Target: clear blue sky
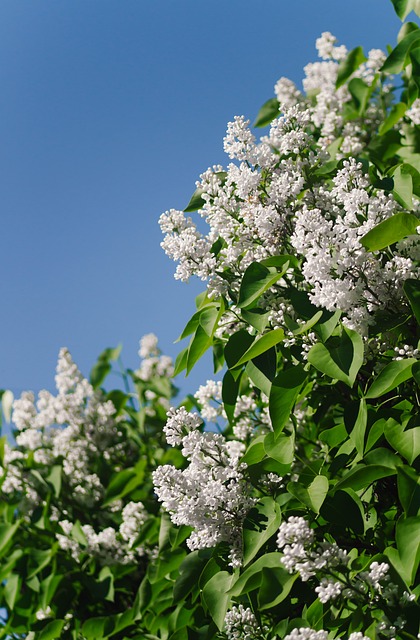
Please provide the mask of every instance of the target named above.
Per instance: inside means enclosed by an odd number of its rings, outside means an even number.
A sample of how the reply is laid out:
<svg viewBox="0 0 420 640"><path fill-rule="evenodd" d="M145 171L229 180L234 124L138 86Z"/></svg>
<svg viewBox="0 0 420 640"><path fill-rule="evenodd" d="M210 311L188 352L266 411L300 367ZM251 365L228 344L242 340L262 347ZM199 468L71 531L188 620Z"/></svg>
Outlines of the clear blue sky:
<svg viewBox="0 0 420 640"><path fill-rule="evenodd" d="M186 285L173 280L174 265L160 249L159 214L170 208L185 208L199 173L214 163L226 164L222 144L227 122L242 113L253 120L261 104L273 95L273 86L278 77L287 76L300 84L303 66L316 58L314 43L322 31L329 30L351 49L360 43L368 49L394 44L400 24L389 0L211 0L2 0L0 4L0 209L1 213L0 289L1 293L0 388L10 388L17 395L24 389L52 388L57 353L61 346L67 346L86 375L102 349L122 342L126 366L137 367L138 338L152 330L158 335L165 353L175 356L180 346L172 344L193 311L194 296L203 289L201 283ZM193 391L212 374L207 361L182 385L183 391Z"/></svg>

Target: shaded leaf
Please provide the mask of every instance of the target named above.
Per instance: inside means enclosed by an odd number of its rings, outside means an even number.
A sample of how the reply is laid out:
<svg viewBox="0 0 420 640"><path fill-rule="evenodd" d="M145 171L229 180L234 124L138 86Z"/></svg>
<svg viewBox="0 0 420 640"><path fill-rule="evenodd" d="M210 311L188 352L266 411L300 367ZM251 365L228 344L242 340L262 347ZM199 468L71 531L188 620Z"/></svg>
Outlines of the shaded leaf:
<svg viewBox="0 0 420 640"><path fill-rule="evenodd" d="M269 412L275 434L278 435L282 430L289 418L299 392L307 377L307 374L301 366L294 366L279 372L273 381L269 397Z"/></svg>
<svg viewBox="0 0 420 640"><path fill-rule="evenodd" d="M398 451L411 465L420 454L420 426L405 429L403 425L399 424L394 421L388 421L384 429L385 436L390 445L397 451Z"/></svg>
<svg viewBox="0 0 420 640"><path fill-rule="evenodd" d="M413 312L416 318L419 325L420 325L420 284L419 280L413 279L406 279L403 285L404 292L407 297Z"/></svg>
<svg viewBox="0 0 420 640"><path fill-rule="evenodd" d="M399 122L404 115L409 106L404 103L400 102L392 106L389 114L379 128L378 132L380 136L388 131L393 128L393 126Z"/></svg>
<svg viewBox="0 0 420 640"><path fill-rule="evenodd" d="M380 70L387 73L396 74L400 73L404 68L407 57L412 47L417 45L420 39L420 30L415 30L407 34L392 51L382 66Z"/></svg>
<svg viewBox="0 0 420 640"><path fill-rule="evenodd" d="M420 477L414 470L407 466L399 466L397 470L397 479L398 495L407 517L418 515L420 510Z"/></svg>
<svg viewBox="0 0 420 640"><path fill-rule="evenodd" d="M361 238L360 243L369 251L378 251L402 239L408 235L414 234L419 223L418 218L412 214L403 212L399 212L380 223Z"/></svg>
<svg viewBox="0 0 420 640"><path fill-rule="evenodd" d="M224 625L224 619L230 603L231 597L229 592L235 580L235 575L224 571L218 571L204 586L202 594L204 602L209 611L212 618L219 630L222 630Z"/></svg>
<svg viewBox="0 0 420 640"><path fill-rule="evenodd" d="M201 188L197 188L191 197L189 202L184 210L185 213L193 212L200 209L204 206L205 202L202 197L203 191Z"/></svg>
<svg viewBox="0 0 420 640"><path fill-rule="evenodd" d="M385 394L412 377L412 367L416 360L415 358L409 358L397 361L393 361L386 366L379 374L370 387L365 395L365 399L372 399L377 398Z"/></svg>
<svg viewBox="0 0 420 640"><path fill-rule="evenodd" d="M60 638L65 622L66 621L57 619L51 621L47 623L45 627L42 629L37 637L40 640L52 640L56 638Z"/></svg>
<svg viewBox="0 0 420 640"><path fill-rule="evenodd" d="M283 270L279 271L274 267L268 267L258 262L254 262L247 267L243 276L240 287L238 301L238 308L245 309L251 307L255 304L261 295L280 279L288 267L289 263L286 255L283 261Z"/></svg>
<svg viewBox="0 0 420 640"><path fill-rule="evenodd" d="M266 126L279 115L280 104L276 98L272 98L265 102L258 113L255 121L253 124L254 127L262 127Z"/></svg>
<svg viewBox="0 0 420 640"><path fill-rule="evenodd" d="M338 69L337 75L336 88L338 88L344 84L347 80L359 67L366 59L362 47L359 46L349 52L345 59L340 62Z"/></svg>
<svg viewBox="0 0 420 640"><path fill-rule="evenodd" d="M310 363L320 371L334 379L341 380L352 388L358 372L363 362L364 347L362 339L358 333L343 326L342 336L332 336L325 344L319 343L315 344L310 350L307 358Z"/></svg>
<svg viewBox="0 0 420 640"><path fill-rule="evenodd" d="M287 486L288 493L290 493L306 506L316 513L319 513L321 507L328 493L329 481L324 475L317 475L308 487L296 482L289 482Z"/></svg>
<svg viewBox="0 0 420 640"><path fill-rule="evenodd" d="M283 329L279 328L270 331L255 340L252 344L239 359L234 366L239 366L259 356L270 349L272 347L276 345L284 339L284 333Z"/></svg>
<svg viewBox="0 0 420 640"><path fill-rule="evenodd" d="M281 519L280 509L278 504L270 497L264 497L259 500L255 507L250 510L244 522L243 529L243 565L246 566L255 556L264 544L277 532Z"/></svg>
<svg viewBox="0 0 420 640"><path fill-rule="evenodd" d="M391 0L395 10L399 18L403 21L408 16L411 11L414 11L420 17L420 0Z"/></svg>
<svg viewBox="0 0 420 640"><path fill-rule="evenodd" d="M393 469L388 466L376 464L369 465L359 464L349 471L335 486L336 490L341 489L350 488L356 491L367 487L374 482L382 478L397 474L396 473L396 469Z"/></svg>

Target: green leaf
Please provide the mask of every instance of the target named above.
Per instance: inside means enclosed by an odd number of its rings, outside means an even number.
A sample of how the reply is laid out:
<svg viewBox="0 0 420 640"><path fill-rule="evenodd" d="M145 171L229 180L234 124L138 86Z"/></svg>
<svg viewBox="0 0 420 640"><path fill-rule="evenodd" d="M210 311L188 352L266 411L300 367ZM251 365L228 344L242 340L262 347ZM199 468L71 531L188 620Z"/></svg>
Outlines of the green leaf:
<svg viewBox="0 0 420 640"><path fill-rule="evenodd" d="M382 135L394 127L394 125L398 123L404 115L408 108L407 104L401 102L392 106L389 114L379 128L378 133Z"/></svg>
<svg viewBox="0 0 420 640"><path fill-rule="evenodd" d="M407 583L410 587L413 583L416 575L420 560L420 516L417 516L398 520L396 527L396 542L398 551L405 573L404 579L408 578Z"/></svg>
<svg viewBox="0 0 420 640"><path fill-rule="evenodd" d="M264 310L259 308L255 308L251 309L242 309L241 314L243 320L255 328L259 333L263 333L267 325L270 312L264 312Z"/></svg>
<svg viewBox="0 0 420 640"><path fill-rule="evenodd" d="M199 577L208 561L211 554L210 550L206 549L201 549L190 552L183 560L179 568L179 575L175 583L173 591L173 598L174 604L176 604L184 599L198 584Z"/></svg>
<svg viewBox="0 0 420 640"><path fill-rule="evenodd" d="M134 468L127 468L120 471L113 475L107 488L105 496L105 500L104 504L106 505L117 499L121 498L125 495L124 490L127 485L129 481L136 477L137 474Z"/></svg>
<svg viewBox="0 0 420 640"><path fill-rule="evenodd" d="M271 552L263 555L245 569L245 571L239 576L230 589L229 594L234 597L242 596L260 587L262 579L262 572L264 568L276 568L281 567L281 556L279 552Z"/></svg>
<svg viewBox="0 0 420 640"><path fill-rule="evenodd" d="M31 549L31 563L35 566L29 570L27 576L28 580L37 574L45 567L49 564L55 555L56 550L53 546L46 550L40 549Z"/></svg>
<svg viewBox="0 0 420 640"><path fill-rule="evenodd" d="M52 465L50 472L47 476L46 479L52 486L54 490L54 494L57 499L60 494L61 490L62 470L62 465Z"/></svg>
<svg viewBox="0 0 420 640"><path fill-rule="evenodd" d="M243 566L246 566L255 556L263 546L277 531L281 521L281 517L279 505L270 497L264 497L259 500L256 506L249 511L243 525Z"/></svg>
<svg viewBox="0 0 420 640"><path fill-rule="evenodd" d="M306 506L316 513L318 514L323 503L328 493L329 483L327 478L322 475L317 475L309 486L306 487L299 483L295 482L289 482L287 486L287 491L290 493Z"/></svg>
<svg viewBox="0 0 420 640"><path fill-rule="evenodd" d="M398 166L393 174L394 189L392 193L399 204L406 209L411 210L413 206L412 198L413 194L413 178L410 172L404 171L404 165ZM382 225L389 220L393 220L393 233L399 235L404 232L403 238L407 234L406 229L406 225L408 223L410 229L410 220L408 218L406 224L405 220L399 221L397 227L393 216L390 218L382 222ZM388 233L391 233L389 225L386 228ZM395 215L401 216L401 212ZM397 237L397 241L402 238ZM393 242L388 242L387 246Z"/></svg>
<svg viewBox="0 0 420 640"><path fill-rule="evenodd" d="M257 464L263 460L266 456L266 452L264 446L265 435L261 435L253 438L244 455L241 460L249 466Z"/></svg>
<svg viewBox="0 0 420 640"><path fill-rule="evenodd" d="M201 311L199 319L199 324L204 330L209 337L212 337L216 328L217 328L217 324L221 314L221 305L216 305L214 306L206 307Z"/></svg>
<svg viewBox="0 0 420 640"><path fill-rule="evenodd" d="M419 325L420 325L420 284L419 280L413 279L406 279L403 285L404 292L409 302L413 312Z"/></svg>
<svg viewBox="0 0 420 640"><path fill-rule="evenodd" d="M174 367L174 376L176 376L185 369L187 365L188 351L188 347L186 347L178 354L175 360Z"/></svg>
<svg viewBox="0 0 420 640"><path fill-rule="evenodd" d="M357 451L362 456L364 452L364 443L367 424L367 408L365 398L360 400L358 413L355 421L354 426L350 434L351 441L353 441Z"/></svg>
<svg viewBox="0 0 420 640"><path fill-rule="evenodd" d="M390 445L397 451L410 463L411 465L420 454L420 426L417 426L406 429L405 430L403 425L399 424L394 421L388 421L384 430L385 436Z"/></svg>
<svg viewBox="0 0 420 640"><path fill-rule="evenodd" d="M337 75L336 87L337 89L344 84L347 80L359 67L366 59L362 47L359 46L349 52L346 58L340 62Z"/></svg>
<svg viewBox="0 0 420 640"><path fill-rule="evenodd" d="M300 327L292 332L295 335L300 335L308 331L315 325L316 325L323 315L323 310L319 310L318 312L314 314L315 315L303 324L298 326Z"/></svg>
<svg viewBox="0 0 420 640"><path fill-rule="evenodd" d="M46 625L40 632L38 636L37 635L38 640L52 640L56 638L61 638L61 632L65 624L65 620L59 619L49 621Z"/></svg>
<svg viewBox="0 0 420 640"><path fill-rule="evenodd" d="M229 336L230 337L225 347L224 353L227 366L230 369L236 366L239 359L243 356L254 341L254 337L249 334L246 330L242 329Z"/></svg>
<svg viewBox="0 0 420 640"><path fill-rule="evenodd" d="M0 524L0 557L2 557L7 550L9 544L20 525L20 521L13 524Z"/></svg>
<svg viewBox="0 0 420 640"><path fill-rule="evenodd" d="M98 361L91 370L90 375L90 382L94 389L99 388L102 383L107 376L110 372L112 368L111 364L106 361Z"/></svg>
<svg viewBox="0 0 420 640"><path fill-rule="evenodd" d="M408 358L403 360L393 361L386 366L379 374L370 387L365 395L365 399L373 399L384 395L396 387L412 377L412 367L416 360L415 358Z"/></svg>
<svg viewBox="0 0 420 640"><path fill-rule="evenodd" d="M99 388L105 378L111 370L111 366L110 362L118 359L122 348L120 344L117 348L107 348L100 354L96 363L93 367L90 374L90 381L94 389Z"/></svg>
<svg viewBox="0 0 420 640"><path fill-rule="evenodd" d="M381 222L361 238L360 243L369 251L378 251L416 232L416 229L419 224L418 218L412 214L404 212L398 212L389 218Z"/></svg>
<svg viewBox="0 0 420 640"><path fill-rule="evenodd" d="M420 509L420 475L408 466L399 466L397 469L397 478L398 496L407 517L419 515Z"/></svg>
<svg viewBox="0 0 420 640"><path fill-rule="evenodd" d="M262 106L258 113L255 121L253 124L254 127L264 127L266 126L279 115L280 104L276 98L271 98Z"/></svg>
<svg viewBox="0 0 420 640"><path fill-rule="evenodd" d="M197 188L191 197L189 202L184 211L186 213L193 212L200 209L204 206L205 202L202 197L203 191L201 188Z"/></svg>
<svg viewBox="0 0 420 640"><path fill-rule="evenodd" d="M273 380L269 397L269 412L275 434L278 435L283 429L289 418L297 397L308 375L301 366L294 366L279 372L275 379Z"/></svg>
<svg viewBox="0 0 420 640"><path fill-rule="evenodd" d="M238 301L238 308L245 309L252 307L256 303L260 296L283 276L289 265L289 261L285 255L283 265L283 270L279 272L274 266L269 268L258 262L254 262L248 266L244 274L240 287Z"/></svg>
<svg viewBox="0 0 420 640"><path fill-rule="evenodd" d="M230 604L231 597L228 593L232 586L235 580L235 575L224 571L219 571L206 583L203 589L202 596L205 604L210 613L210 615L220 631L223 629L225 616Z"/></svg>
<svg viewBox="0 0 420 640"><path fill-rule="evenodd" d="M240 358L235 364L235 366L239 366L259 356L267 351L272 347L276 345L284 339L284 332L282 328L272 330L260 337L256 339L243 355Z"/></svg>
<svg viewBox="0 0 420 640"><path fill-rule="evenodd" d="M341 489L350 488L356 491L367 487L374 482L382 478L397 474L396 473L396 469L393 469L388 466L376 464L369 465L359 464L349 471L335 486L335 490Z"/></svg>
<svg viewBox="0 0 420 640"><path fill-rule="evenodd" d="M341 336L333 336L324 344L318 343L313 346L308 353L308 361L321 372L334 379L341 380L351 388L354 384L357 374L363 362L364 349L362 339L358 333L350 329L343 327Z"/></svg>
<svg viewBox="0 0 420 640"><path fill-rule="evenodd" d="M196 363L198 361L211 345L212 339L201 325L199 325L190 343L188 350L186 366L186 375L189 374Z"/></svg>
<svg viewBox="0 0 420 640"><path fill-rule="evenodd" d="M340 444L347 439L348 434L345 426L343 423L320 432L319 438L322 442L326 442L329 447L333 448Z"/></svg>
<svg viewBox="0 0 420 640"><path fill-rule="evenodd" d="M401 40L397 46L392 51L382 66L380 70L392 74L399 74L404 69L407 57L412 47L417 45L420 39L420 30L416 30L411 32Z"/></svg>
<svg viewBox="0 0 420 640"><path fill-rule="evenodd" d="M276 373L276 351L274 347L257 357L247 363L245 371L248 376L254 385L262 391L268 396L270 396L272 382Z"/></svg>
<svg viewBox="0 0 420 640"><path fill-rule="evenodd" d="M369 429L365 451L369 451L375 444L380 438L383 434L384 428L385 423L386 425L386 420L380 419L375 422Z"/></svg>
<svg viewBox="0 0 420 640"><path fill-rule="evenodd" d="M99 574L97 583L100 588L101 598L102 599L112 602L114 601L114 592L115 594L114 585L114 576L109 566L104 566L101 570Z"/></svg>
<svg viewBox="0 0 420 640"><path fill-rule="evenodd" d="M227 370L223 378L222 391L222 399L225 411L228 418L229 422L232 422L234 415L237 397L238 397L240 382L240 378L235 378L229 370Z"/></svg>
<svg viewBox="0 0 420 640"><path fill-rule="evenodd" d="M194 333L199 325L200 323L200 317L203 310L201 307L197 312L195 312L186 325L178 339L177 337L177 342ZM215 305L210 305L213 306Z"/></svg>
<svg viewBox="0 0 420 640"><path fill-rule="evenodd" d="M314 326L314 330L316 334L320 337L323 342L326 342L333 332L336 327L341 316L341 311L337 310L334 312L329 312L324 310L321 318Z"/></svg>
<svg viewBox="0 0 420 640"><path fill-rule="evenodd" d="M101 616L97 617L91 618L85 621L82 626L82 632L85 637L89 640L96 640L108 637L107 629L110 633L112 629L111 617Z"/></svg>
<svg viewBox="0 0 420 640"><path fill-rule="evenodd" d="M365 110L374 87L366 84L362 79L358 78L354 78L348 83L348 88L356 105L359 114L363 114Z"/></svg>
<svg viewBox="0 0 420 640"><path fill-rule="evenodd" d="M18 574L12 573L7 579L6 585L4 587L4 597L10 609L13 610L19 593L22 582L21 578Z"/></svg>
<svg viewBox="0 0 420 640"><path fill-rule="evenodd" d="M298 576L297 573L292 575L281 566L277 567L263 567L261 573L261 582L258 593L258 610L263 611L276 606L287 598Z"/></svg>
<svg viewBox="0 0 420 640"><path fill-rule="evenodd" d="M382 172L388 171L389 162L402 148L402 140L401 133L395 129L391 129L383 135L374 137L369 144L368 147L369 154L372 162L380 168Z"/></svg>
<svg viewBox="0 0 420 640"><path fill-rule="evenodd" d="M403 22L406 18L412 10L420 17L420 0L391 0L394 6L395 11L399 17Z"/></svg>
<svg viewBox="0 0 420 640"><path fill-rule="evenodd" d="M295 439L294 434L287 436L283 434L276 438L274 432L269 432L264 439L264 448L267 455L278 463L278 474L281 475L286 473L290 470L290 466L294 459L295 451Z"/></svg>
<svg viewBox="0 0 420 640"><path fill-rule="evenodd" d="M332 495L327 495L324 502L321 507L320 512L322 517L329 522L337 526L351 529L358 535L363 534L365 529L364 522L364 508L360 499L354 491L350 489L343 490L339 489Z"/></svg>

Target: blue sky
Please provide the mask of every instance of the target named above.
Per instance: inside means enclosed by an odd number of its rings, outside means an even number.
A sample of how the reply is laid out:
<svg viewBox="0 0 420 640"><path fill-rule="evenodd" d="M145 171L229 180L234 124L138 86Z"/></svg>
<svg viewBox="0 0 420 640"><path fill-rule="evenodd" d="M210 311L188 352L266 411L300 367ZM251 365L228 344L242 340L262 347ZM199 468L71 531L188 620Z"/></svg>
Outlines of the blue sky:
<svg viewBox="0 0 420 640"><path fill-rule="evenodd" d="M388 0L303 0L294 3L284 0L176 0L2 0L0 7L0 200L1 222L0 281L1 303L0 358L0 388L9 388L17 395L24 389L52 388L58 348L67 346L86 375L103 348L123 343L123 358L127 366L137 367L138 339L145 333L155 331L165 352L175 356L181 346L172 344L194 311L194 296L202 290L202 283L181 284L173 279L174 265L160 249L159 214L170 208L185 208L199 174L213 163L226 164L222 142L227 122L242 113L253 120L261 104L273 95L273 85L281 75L300 83L303 66L316 58L314 40L327 29L350 48L361 44L367 49L394 45L400 24ZM193 391L212 374L207 360L182 385L183 392Z"/></svg>

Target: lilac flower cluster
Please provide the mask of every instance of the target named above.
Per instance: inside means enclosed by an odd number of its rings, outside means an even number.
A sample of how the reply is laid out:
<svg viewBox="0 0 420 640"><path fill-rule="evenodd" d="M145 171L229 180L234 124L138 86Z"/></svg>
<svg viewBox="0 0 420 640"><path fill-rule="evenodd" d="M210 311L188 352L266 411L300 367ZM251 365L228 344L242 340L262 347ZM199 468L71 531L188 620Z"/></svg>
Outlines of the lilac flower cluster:
<svg viewBox="0 0 420 640"><path fill-rule="evenodd" d="M280 104L280 114L272 123L268 134L257 142L244 117L238 115L228 126L223 148L233 162L225 169L217 164L202 174L197 184L203 203L199 213L209 226L207 235L201 234L192 219L173 209L160 217L160 224L165 236L162 246L167 254L178 263L175 277L187 281L193 274L207 281L209 296L237 295L243 274L252 262L292 252L301 259L301 273L296 281L292 269L286 274L288 283L307 291L313 304L332 311L340 310L347 325L366 335L376 312L385 309L396 311L407 305L401 287L407 278L418 278L419 272L420 235L415 234L398 244L393 254L368 252L361 244L360 239L376 225L402 210L391 194L372 188L359 163L352 156L360 152L382 120L383 110L391 91L388 84L380 79L379 69L386 57L383 52L373 49L354 75L380 94L382 103L372 100L362 120L343 121L343 105L351 99L347 85L336 88L339 63L347 53L345 47L337 46L332 34L324 33L316 42L321 61L305 67L304 96L290 81L283 78L276 84L276 94ZM287 325L287 301L281 298L281 279L260 304L268 312L273 327L283 326L288 338L295 340ZM331 181L316 177L332 158L343 158L343 164ZM219 323L228 334L240 326L230 307ZM332 152L330 146L335 140L337 148Z"/></svg>
<svg viewBox="0 0 420 640"><path fill-rule="evenodd" d="M241 561L241 531L243 520L255 501L250 495L251 488L244 475L246 465L239 461L245 446L240 441L229 441L221 434L199 431L201 420L197 415L186 412L185 408L168 411L168 420L165 430L168 443L181 446L183 455L189 463L185 469L178 469L171 465L160 466L152 475L156 494L164 509L169 512L173 523L179 525L185 525L195 528L186 542L191 550L214 546L222 541L228 543L231 550L230 555L231 565L238 566Z"/></svg>

